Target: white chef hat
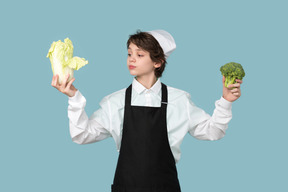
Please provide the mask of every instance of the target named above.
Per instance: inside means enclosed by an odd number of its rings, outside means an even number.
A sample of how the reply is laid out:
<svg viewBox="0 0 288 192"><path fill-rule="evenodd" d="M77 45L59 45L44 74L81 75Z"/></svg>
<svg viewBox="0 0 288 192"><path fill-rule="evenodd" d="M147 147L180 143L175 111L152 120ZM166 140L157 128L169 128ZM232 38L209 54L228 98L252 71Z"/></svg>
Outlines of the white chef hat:
<svg viewBox="0 0 288 192"><path fill-rule="evenodd" d="M166 58L176 49L176 44L174 39L171 34L166 31L162 30L154 30L152 31L147 31L147 33L151 34L158 42L163 50Z"/></svg>

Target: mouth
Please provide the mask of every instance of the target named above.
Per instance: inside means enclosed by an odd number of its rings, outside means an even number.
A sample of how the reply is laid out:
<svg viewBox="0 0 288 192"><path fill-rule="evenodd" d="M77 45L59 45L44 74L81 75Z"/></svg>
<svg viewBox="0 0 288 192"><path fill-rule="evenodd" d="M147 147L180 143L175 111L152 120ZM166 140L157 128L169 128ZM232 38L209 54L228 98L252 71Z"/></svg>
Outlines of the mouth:
<svg viewBox="0 0 288 192"><path fill-rule="evenodd" d="M129 69L133 69L137 67L133 65L129 65Z"/></svg>

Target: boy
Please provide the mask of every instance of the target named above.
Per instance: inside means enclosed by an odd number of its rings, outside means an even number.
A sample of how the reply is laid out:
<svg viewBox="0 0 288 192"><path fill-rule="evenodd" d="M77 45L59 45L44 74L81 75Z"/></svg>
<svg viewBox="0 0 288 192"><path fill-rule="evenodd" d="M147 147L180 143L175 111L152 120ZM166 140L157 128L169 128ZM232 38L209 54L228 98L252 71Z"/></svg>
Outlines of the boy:
<svg viewBox="0 0 288 192"><path fill-rule="evenodd" d="M86 101L79 91L73 86L74 78L69 82L65 81L62 85L57 84L58 76L53 76L52 85L61 92L69 96L69 102L68 113L71 137L74 142L81 144L96 142L112 136L116 143L118 151L120 151L119 157L112 187L112 192L181 192L178 179L176 165L180 158L180 146L187 132L198 139L207 140L216 140L223 137L232 117L231 108L232 102L238 99L241 94L240 88L241 80L237 80L236 84L230 85L229 89L224 86L225 79L223 76L223 96L218 100L212 117L193 104L188 93L162 84L160 78L165 68L166 58L175 50L176 46L174 39L167 31L159 30L146 32L138 32L130 37L127 42L128 55L127 60L127 66L131 75L135 76L132 83L127 89L123 89L105 97L100 104L100 108L88 119L84 109Z"/></svg>

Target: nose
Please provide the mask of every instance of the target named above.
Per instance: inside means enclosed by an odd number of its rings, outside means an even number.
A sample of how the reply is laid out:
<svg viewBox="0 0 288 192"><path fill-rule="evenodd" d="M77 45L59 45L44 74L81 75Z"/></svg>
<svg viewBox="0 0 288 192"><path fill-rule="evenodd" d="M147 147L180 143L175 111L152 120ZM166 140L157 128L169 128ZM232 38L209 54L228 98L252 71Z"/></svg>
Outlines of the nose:
<svg viewBox="0 0 288 192"><path fill-rule="evenodd" d="M134 56L132 55L130 55L128 59L129 59L130 62L135 62L136 61Z"/></svg>

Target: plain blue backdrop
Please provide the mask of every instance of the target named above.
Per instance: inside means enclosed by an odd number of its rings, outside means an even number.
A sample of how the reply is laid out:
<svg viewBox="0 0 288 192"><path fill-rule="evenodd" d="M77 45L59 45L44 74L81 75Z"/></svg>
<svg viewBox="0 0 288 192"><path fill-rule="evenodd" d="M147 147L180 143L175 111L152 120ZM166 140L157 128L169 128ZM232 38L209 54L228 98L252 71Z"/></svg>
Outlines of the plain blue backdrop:
<svg viewBox="0 0 288 192"><path fill-rule="evenodd" d="M208 192L213 191L230 192L257 191L266 192L287 190L287 137L288 133L287 118L287 54L288 50L287 1L246 0L238 1L232 0L172 1L128 0L118 1L114 0L100 1L26 1L7 1L1 3L0 19L1 89L1 126L0 191L7 192L29 191L33 192L70 191L68 192L89 191L105 192L110 190L118 155L114 141L110 138L98 143L86 145L77 145L70 140L67 112L68 98L51 86L52 74L50 61L46 56L52 42L70 37L74 45L74 55L86 58L90 63L75 73L75 85L87 99L86 111L89 116L99 108L99 103L104 96L128 86L133 78L129 73L126 66L127 49L126 44L129 35L140 29L144 31L156 29L165 29L173 35L178 46L168 60L168 65L162 79L167 85L185 90L191 94L193 102L211 115L214 109L214 102L221 97L222 92L221 75L219 69L221 65L232 61L241 63L246 71L246 76L242 85L242 97L233 104L233 117L225 137L218 141L199 141L187 134L182 145L182 157L178 164L179 177L183 192Z"/></svg>

